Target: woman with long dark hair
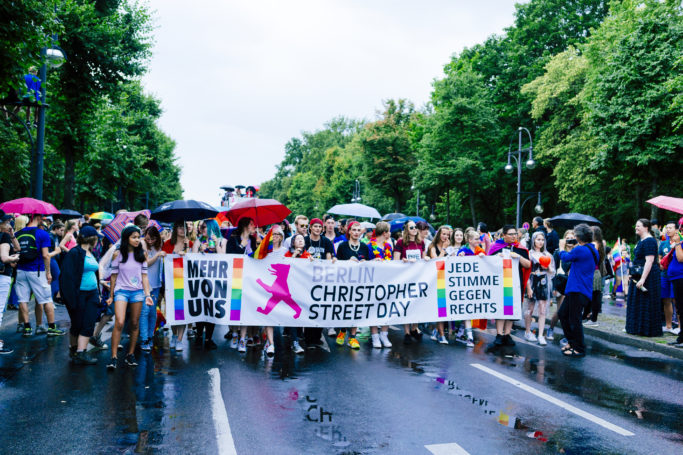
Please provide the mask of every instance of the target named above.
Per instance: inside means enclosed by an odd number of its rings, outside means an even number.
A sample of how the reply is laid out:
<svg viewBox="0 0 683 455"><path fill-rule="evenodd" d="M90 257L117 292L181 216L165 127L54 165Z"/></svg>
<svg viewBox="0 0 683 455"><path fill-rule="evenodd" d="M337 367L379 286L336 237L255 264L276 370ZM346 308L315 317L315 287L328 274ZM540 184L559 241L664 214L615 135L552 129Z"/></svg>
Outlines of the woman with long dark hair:
<svg viewBox="0 0 683 455"><path fill-rule="evenodd" d="M226 254L236 254L249 255L257 248L256 235L256 226L252 218L244 217L238 220L237 227L232 233L227 243L226 250ZM239 341L237 339L238 335L234 328L232 331L232 338L230 347L237 348L239 352L246 352L247 342L246 338L248 326L240 326Z"/></svg>
<svg viewBox="0 0 683 455"><path fill-rule="evenodd" d="M430 244L425 254L431 259L445 258L448 254L447 249L451 248L452 227L447 225L442 225L437 231L433 241ZM439 320L436 324L436 328L432 333L431 339L441 344L448 344L448 340L444 333L445 322ZM457 236L459 240L460 244L462 244L462 230L459 230ZM455 237L455 232L453 232L453 236Z"/></svg>
<svg viewBox="0 0 683 455"><path fill-rule="evenodd" d="M150 351L152 347L152 343L156 322L156 308L158 304L162 282L163 258L167 255L162 249L162 242L160 234L158 230L155 226L149 226L145 233L144 240L147 247L146 252L148 271L148 278L151 290L151 294L154 304L153 306L143 305L141 311L140 327L141 347L142 351Z"/></svg>
<svg viewBox="0 0 683 455"><path fill-rule="evenodd" d="M419 235L417 224L411 220L405 223L402 237L398 239L394 248L394 260L400 260L404 262L415 262L421 260L425 253L425 242ZM404 344L411 344L413 338L418 341L421 341L423 333L418 329L418 324L404 324Z"/></svg>
<svg viewBox="0 0 683 455"><path fill-rule="evenodd" d="M141 230L136 226L132 225L125 228L122 232L120 249L112 262L111 286L113 293L107 301L107 305L115 304L115 323L112 335L111 351L112 357L106 368L112 370L117 368L117 350L126 317L126 310L130 307L129 327L130 331L130 341L127 354L124 361L128 366L133 367L138 366L134 354L139 331L139 319L143 302L150 307L154 304L147 275L148 271L145 253L142 246Z"/></svg>

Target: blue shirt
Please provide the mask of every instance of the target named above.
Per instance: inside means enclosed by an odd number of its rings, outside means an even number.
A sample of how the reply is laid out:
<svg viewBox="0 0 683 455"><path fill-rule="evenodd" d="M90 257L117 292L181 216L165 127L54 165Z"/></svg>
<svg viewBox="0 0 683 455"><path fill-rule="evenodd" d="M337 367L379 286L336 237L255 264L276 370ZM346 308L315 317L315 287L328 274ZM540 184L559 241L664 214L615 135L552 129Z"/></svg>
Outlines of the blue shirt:
<svg viewBox="0 0 683 455"><path fill-rule="evenodd" d="M573 292L577 292L587 296L588 299L592 299L593 285L593 278L599 259L599 254L592 243L587 244L574 247L570 252L560 251L559 256L562 262L567 262L571 263L571 270L569 274L565 291L565 295Z"/></svg>
<svg viewBox="0 0 683 455"><path fill-rule="evenodd" d="M22 264L17 264L17 270L33 272L45 271L44 261L41 248L49 248L51 244L51 240L49 234L43 230L36 227L27 227L16 233L16 238L23 234L31 233L35 236L37 251L38 249L38 256L33 262Z"/></svg>
<svg viewBox="0 0 683 455"><path fill-rule="evenodd" d="M676 252L674 251L672 259L667 270L667 275L670 281L671 280L683 279L683 264L677 260Z"/></svg>
<svg viewBox="0 0 683 455"><path fill-rule="evenodd" d="M98 262L92 254L86 254L84 262L84 266L83 273L80 285L80 291L92 291L97 289L98 285L97 280L96 273L98 269Z"/></svg>

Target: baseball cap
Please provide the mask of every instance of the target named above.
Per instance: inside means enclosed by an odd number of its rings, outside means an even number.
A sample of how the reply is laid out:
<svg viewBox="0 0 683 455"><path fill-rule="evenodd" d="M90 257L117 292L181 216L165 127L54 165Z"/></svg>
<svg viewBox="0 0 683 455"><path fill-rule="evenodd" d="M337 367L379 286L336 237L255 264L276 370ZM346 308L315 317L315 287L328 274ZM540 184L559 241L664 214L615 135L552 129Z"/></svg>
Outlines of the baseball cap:
<svg viewBox="0 0 683 455"><path fill-rule="evenodd" d="M84 237L91 237L96 236L101 238L102 236L94 227L87 225L83 227L82 227L79 232L79 236Z"/></svg>
<svg viewBox="0 0 683 455"><path fill-rule="evenodd" d="M320 224L322 227L323 223L322 220L319 219L319 218L315 218L311 220L310 223L311 226L315 224Z"/></svg>

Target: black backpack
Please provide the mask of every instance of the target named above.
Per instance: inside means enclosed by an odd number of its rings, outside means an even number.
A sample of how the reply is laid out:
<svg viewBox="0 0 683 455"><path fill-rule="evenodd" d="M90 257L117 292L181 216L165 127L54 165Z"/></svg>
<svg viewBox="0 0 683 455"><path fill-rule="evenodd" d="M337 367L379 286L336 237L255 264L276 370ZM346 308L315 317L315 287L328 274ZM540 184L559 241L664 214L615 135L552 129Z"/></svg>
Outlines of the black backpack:
<svg viewBox="0 0 683 455"><path fill-rule="evenodd" d="M19 257L19 264L26 264L35 261L39 256L39 252L37 246L35 234L35 228L34 230L23 232L16 236L20 246Z"/></svg>

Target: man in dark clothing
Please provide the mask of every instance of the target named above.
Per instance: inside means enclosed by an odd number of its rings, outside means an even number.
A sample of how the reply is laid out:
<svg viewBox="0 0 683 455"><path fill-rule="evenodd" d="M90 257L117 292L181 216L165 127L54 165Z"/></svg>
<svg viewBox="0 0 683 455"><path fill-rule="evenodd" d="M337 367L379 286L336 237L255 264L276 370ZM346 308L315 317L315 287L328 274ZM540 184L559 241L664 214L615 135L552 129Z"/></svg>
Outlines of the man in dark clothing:
<svg viewBox="0 0 683 455"><path fill-rule="evenodd" d="M547 219L543 222L547 232L546 239L546 247L549 253L552 254L559 248L559 234L555 231L551 221Z"/></svg>

